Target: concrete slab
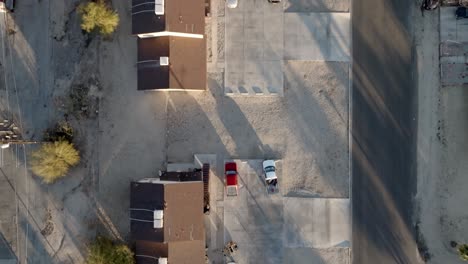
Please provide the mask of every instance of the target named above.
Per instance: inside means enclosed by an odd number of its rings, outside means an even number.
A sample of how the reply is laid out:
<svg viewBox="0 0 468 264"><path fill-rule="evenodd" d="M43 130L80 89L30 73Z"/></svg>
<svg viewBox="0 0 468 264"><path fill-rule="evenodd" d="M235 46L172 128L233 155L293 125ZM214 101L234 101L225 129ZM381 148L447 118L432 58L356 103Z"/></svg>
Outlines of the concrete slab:
<svg viewBox="0 0 468 264"><path fill-rule="evenodd" d="M338 264L350 264L350 248L330 248L326 249L304 248L284 248L284 257L288 262L284 263L305 264L331 264L329 263Z"/></svg>
<svg viewBox="0 0 468 264"><path fill-rule="evenodd" d="M454 56L466 58L468 54L468 42L445 41L440 44L440 55L441 57Z"/></svg>
<svg viewBox="0 0 468 264"><path fill-rule="evenodd" d="M233 160L237 163L239 176L239 196L233 197L225 198L224 203L224 220L225 232L224 234L225 242L234 241L238 244L239 249L235 256L236 263L282 263L282 254L283 204L281 196L277 195L267 195L265 187L262 177L262 170L261 166L262 160ZM277 162L278 172L278 178L281 179L280 162Z"/></svg>
<svg viewBox="0 0 468 264"><path fill-rule="evenodd" d="M225 95L283 95L283 90L282 64L283 56L283 18L282 7L277 7L268 3L268 1L254 1L240 1L237 9L226 9L225 80Z"/></svg>
<svg viewBox="0 0 468 264"><path fill-rule="evenodd" d="M286 12L308 12L306 13L313 12L349 12L350 6L350 0L283 0L284 10Z"/></svg>
<svg viewBox="0 0 468 264"><path fill-rule="evenodd" d="M216 154L195 154L194 157L194 163L197 168L202 168L203 166L203 164L210 164L210 167L213 168L216 166L217 156Z"/></svg>
<svg viewBox="0 0 468 264"><path fill-rule="evenodd" d="M468 83L468 67L466 61L459 63L441 63L441 84L445 86L450 85L461 85L467 83Z"/></svg>
<svg viewBox="0 0 468 264"><path fill-rule="evenodd" d="M264 183L261 164L262 160L233 160L237 163L239 176L239 197L224 197L224 237L225 243L232 241L237 242L239 249L233 256L236 263L316 263L310 262L312 254L317 259L322 259L321 254L333 256L338 259L343 259L342 263L349 263L349 253L348 249L350 237L349 212L349 199L332 199L298 198L284 197L280 194L267 195ZM276 162L280 189L282 177L282 162ZM337 258L336 248L344 248L340 254ZM336 249L328 252L330 246ZM326 248L325 253L321 251Z"/></svg>
<svg viewBox="0 0 468 264"><path fill-rule="evenodd" d="M337 61L349 61L350 31L350 17L349 13L284 13L284 27L289 29L284 32L284 60L314 60Z"/></svg>
<svg viewBox="0 0 468 264"><path fill-rule="evenodd" d="M463 19L457 20L455 17L455 12L458 7L443 7L440 12L440 36L441 44L440 46L441 62L440 66L441 84L445 86L456 85L468 84L468 68L466 65L468 58L466 55L468 50L468 19Z"/></svg>
<svg viewBox="0 0 468 264"><path fill-rule="evenodd" d="M285 246L291 248L318 248L341 247L349 247L351 235L350 216L350 206L349 199L332 199L288 197L284 199L284 234Z"/></svg>
<svg viewBox="0 0 468 264"><path fill-rule="evenodd" d="M456 7L441 7L440 10L440 38L441 42L445 41L449 41L464 42L468 41L468 19L464 19L456 20L455 15Z"/></svg>

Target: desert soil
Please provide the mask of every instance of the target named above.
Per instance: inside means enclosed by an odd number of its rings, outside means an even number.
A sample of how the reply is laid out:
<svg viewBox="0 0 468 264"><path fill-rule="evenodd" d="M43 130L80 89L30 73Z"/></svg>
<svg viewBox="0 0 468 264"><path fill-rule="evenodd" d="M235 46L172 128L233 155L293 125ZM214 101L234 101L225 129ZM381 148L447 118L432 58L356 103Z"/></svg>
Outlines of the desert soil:
<svg viewBox="0 0 468 264"><path fill-rule="evenodd" d="M468 213L463 209L468 197L466 175L468 168L468 138L466 134L468 123L466 116L468 109L468 89L462 86L444 87L440 86L439 59L439 11L433 12L426 12L422 17L420 13L415 14L416 36L415 40L418 65L419 101L417 154L418 158L418 178L417 195L415 201L418 206L415 218L418 234L418 241L421 254L428 263L464 263L458 256L456 249L451 246L451 242L468 243Z"/></svg>

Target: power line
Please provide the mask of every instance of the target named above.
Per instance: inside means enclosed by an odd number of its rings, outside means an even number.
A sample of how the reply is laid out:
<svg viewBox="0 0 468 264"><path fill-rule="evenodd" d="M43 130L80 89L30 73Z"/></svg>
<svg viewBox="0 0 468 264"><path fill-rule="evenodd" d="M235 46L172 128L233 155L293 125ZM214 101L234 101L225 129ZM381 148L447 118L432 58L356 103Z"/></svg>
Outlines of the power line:
<svg viewBox="0 0 468 264"><path fill-rule="evenodd" d="M6 59L5 42L8 42L8 45L11 46L6 36L6 30L7 26L6 19L6 13L3 13L3 23L1 23L5 28L2 27L1 30L2 54L2 62L4 70L4 78L6 93L6 101L8 112L10 112L9 101L8 89L7 66L8 63ZM14 181L14 185L15 203L15 214L16 236L16 252L19 257L21 253L19 234L19 207L17 189L17 182L15 177ZM3 147L2 150L2 167L3 165ZM10 60L11 58L11 49L10 51ZM3 145L5 143L0 143ZM11 183L9 184L13 187ZM11 65L11 60L10 63Z"/></svg>
<svg viewBox="0 0 468 264"><path fill-rule="evenodd" d="M23 153L24 163L24 175L26 182L26 194L27 200L25 205L27 214L26 215L27 220L26 223L25 254L25 263L28 263L28 251L29 229L29 219L32 219L38 227L38 224L30 214L29 191L30 180L27 174L27 157L25 148L25 144L33 144L38 143L37 141L19 140L1 140L0 142L2 150L2 161L3 159L3 148L5 148L12 144L16 146L16 151L18 145L21 144ZM4 13L3 20L5 27L4 32L2 29L2 38L3 58L6 64L5 55L5 45L4 41L7 41L8 46L10 70L12 78L18 114L20 133L24 132L23 127L21 105L20 105L16 80L13 61L13 54L11 42L6 31L9 26L6 13ZM17 192L17 182L15 176L14 183L14 189L16 205L16 220L17 242L17 246L18 256L20 256L19 235L19 205L18 201L19 195ZM9 96L7 80L5 76L6 89L7 105L8 112L10 112ZM16 167L18 168L18 151L15 152ZM48 245L54 250L50 243L45 239ZM2 173L6 177L2 169Z"/></svg>
<svg viewBox="0 0 468 264"><path fill-rule="evenodd" d="M23 151L24 165L24 175L26 182L26 193L27 197L26 204L26 210L28 213L28 220L30 217L29 218L30 211L30 207L29 209L30 204L29 200L30 177L28 177L27 168L27 157L24 143L22 146ZM26 221L26 231L25 250L25 256L26 264L28 261L28 249L29 229L29 221Z"/></svg>
<svg viewBox="0 0 468 264"><path fill-rule="evenodd" d="M0 172L6 180L10 187L11 188L14 190L15 194L20 202L25 209L26 207L27 209L26 204L16 190L16 189L2 168L0 168ZM27 211L27 215L31 216L30 218L35 227L39 230L41 229L39 224L35 219L30 212L31 211ZM44 236L44 240L49 247L55 252L55 250L54 248L46 238Z"/></svg>
<svg viewBox="0 0 468 264"><path fill-rule="evenodd" d="M4 75L4 79L6 95L6 99L7 109L9 113L10 111L9 102L8 83L6 69L6 67L4 67L4 72L3 70ZM5 41L6 39L5 34L6 28L1 30L2 46L2 62L6 63ZM6 21L5 16L6 18L6 11L3 15L5 23L3 23L6 27Z"/></svg>

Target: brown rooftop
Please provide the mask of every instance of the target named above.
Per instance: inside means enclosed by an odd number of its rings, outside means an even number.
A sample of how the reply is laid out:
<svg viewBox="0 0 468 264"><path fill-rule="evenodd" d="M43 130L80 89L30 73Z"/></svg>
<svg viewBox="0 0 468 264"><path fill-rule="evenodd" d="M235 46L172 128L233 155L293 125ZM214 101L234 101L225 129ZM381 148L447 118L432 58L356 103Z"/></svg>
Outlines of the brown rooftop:
<svg viewBox="0 0 468 264"><path fill-rule="evenodd" d="M162 181L158 183L142 182L131 182L130 218L132 239L138 241L138 240L158 242L170 242L199 240L204 241L203 202L203 184L201 181L197 182L166 182ZM153 228L153 210L164 210L163 224L163 228Z"/></svg>
<svg viewBox="0 0 468 264"><path fill-rule="evenodd" d="M205 246L204 241L197 240L195 241L187 241L166 243L142 241L136 241L135 255L138 264L155 264L155 258L163 257L168 258L168 263L181 264L205 264Z"/></svg>
<svg viewBox="0 0 468 264"><path fill-rule="evenodd" d="M204 39L168 36L163 37L145 38L138 38L138 61L137 65L138 83L138 90L173 89L196 90L206 90L206 43ZM160 57L168 57L169 65L160 65Z"/></svg>
<svg viewBox="0 0 468 264"><path fill-rule="evenodd" d="M155 0L132 0L132 34L142 34L166 31L182 33L199 34L204 34L205 0L164 0L164 15L155 15Z"/></svg>

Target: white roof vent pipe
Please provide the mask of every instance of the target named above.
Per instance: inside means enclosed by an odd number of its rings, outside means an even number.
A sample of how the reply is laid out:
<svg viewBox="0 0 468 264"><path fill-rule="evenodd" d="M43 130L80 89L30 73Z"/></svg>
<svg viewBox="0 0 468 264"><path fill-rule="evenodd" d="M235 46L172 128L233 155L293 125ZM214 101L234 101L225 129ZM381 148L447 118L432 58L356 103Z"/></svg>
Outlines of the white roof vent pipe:
<svg viewBox="0 0 468 264"><path fill-rule="evenodd" d="M160 57L160 64L161 66L165 66L169 65L169 58L167 57Z"/></svg>
<svg viewBox="0 0 468 264"><path fill-rule="evenodd" d="M158 15L164 15L164 0L155 0L155 14Z"/></svg>

